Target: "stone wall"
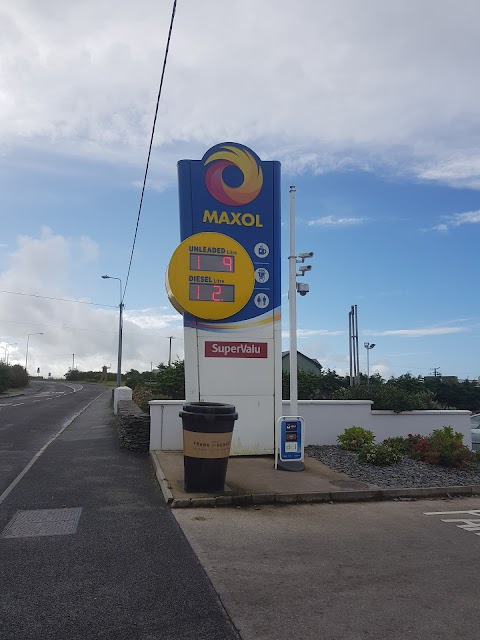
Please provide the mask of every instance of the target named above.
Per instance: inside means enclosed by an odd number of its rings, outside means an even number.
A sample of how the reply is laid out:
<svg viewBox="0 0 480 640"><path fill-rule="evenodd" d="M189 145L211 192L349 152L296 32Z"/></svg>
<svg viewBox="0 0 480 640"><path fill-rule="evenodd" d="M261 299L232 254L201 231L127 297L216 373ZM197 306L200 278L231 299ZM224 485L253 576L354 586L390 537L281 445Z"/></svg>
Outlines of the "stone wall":
<svg viewBox="0 0 480 640"><path fill-rule="evenodd" d="M131 400L120 400L117 404L117 430L120 446L130 450L145 452L149 451L150 431L150 416L142 412L138 405Z"/></svg>

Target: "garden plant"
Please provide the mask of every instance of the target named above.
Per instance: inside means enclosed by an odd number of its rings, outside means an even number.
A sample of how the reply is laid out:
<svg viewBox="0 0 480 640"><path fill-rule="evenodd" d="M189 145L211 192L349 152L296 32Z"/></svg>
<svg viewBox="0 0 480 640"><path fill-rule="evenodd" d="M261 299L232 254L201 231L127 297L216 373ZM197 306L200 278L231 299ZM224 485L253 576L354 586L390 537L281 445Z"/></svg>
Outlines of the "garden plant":
<svg viewBox="0 0 480 640"><path fill-rule="evenodd" d="M401 437L389 438L376 445L374 434L370 431L357 426L344 429L344 433L337 437L340 447L358 453L359 460L366 463L382 466L394 464L406 456L423 463L462 470L468 470L474 465L480 462L480 452L473 452L463 444L463 434L457 432L450 426L435 430L430 435L410 434L405 438Z"/></svg>

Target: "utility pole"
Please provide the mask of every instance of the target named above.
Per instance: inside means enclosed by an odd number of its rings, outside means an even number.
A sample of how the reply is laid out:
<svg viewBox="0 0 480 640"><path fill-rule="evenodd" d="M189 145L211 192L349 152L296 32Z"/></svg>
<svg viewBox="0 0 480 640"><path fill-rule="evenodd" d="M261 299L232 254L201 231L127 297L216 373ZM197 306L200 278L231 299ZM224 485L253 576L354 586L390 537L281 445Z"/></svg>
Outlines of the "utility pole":
<svg viewBox="0 0 480 640"><path fill-rule="evenodd" d="M436 373L439 371L440 367L435 367L430 369L432 370L430 371L434 371L433 372L434 377L440 377L441 375L441 373Z"/></svg>

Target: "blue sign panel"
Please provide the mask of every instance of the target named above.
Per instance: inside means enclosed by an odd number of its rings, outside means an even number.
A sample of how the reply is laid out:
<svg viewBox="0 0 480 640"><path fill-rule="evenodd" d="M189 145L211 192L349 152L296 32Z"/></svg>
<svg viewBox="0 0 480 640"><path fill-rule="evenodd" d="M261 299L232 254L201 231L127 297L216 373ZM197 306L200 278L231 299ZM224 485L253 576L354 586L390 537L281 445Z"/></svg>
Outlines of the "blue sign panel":
<svg viewBox="0 0 480 640"><path fill-rule="evenodd" d="M184 321L186 326L220 331L227 325L248 328L271 323L280 317L281 298L280 279L280 163L276 161L262 162L255 153L245 146L236 143L226 142L213 147L206 152L202 160L183 160L178 163L181 241L200 232L222 233L236 240L245 248L253 263L255 274L255 288L249 302L237 313L226 320L203 322L185 312Z"/></svg>
<svg viewBox="0 0 480 640"><path fill-rule="evenodd" d="M280 458L282 461L293 460L299 460L303 459L303 420L296 418L285 418L281 420L280 429Z"/></svg>

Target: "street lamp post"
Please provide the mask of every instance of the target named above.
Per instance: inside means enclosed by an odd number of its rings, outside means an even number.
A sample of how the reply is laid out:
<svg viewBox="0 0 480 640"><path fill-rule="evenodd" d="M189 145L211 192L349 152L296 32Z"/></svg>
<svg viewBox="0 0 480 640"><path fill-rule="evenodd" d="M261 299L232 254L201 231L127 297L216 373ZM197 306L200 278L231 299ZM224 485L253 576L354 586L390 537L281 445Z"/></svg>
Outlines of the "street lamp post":
<svg viewBox="0 0 480 640"><path fill-rule="evenodd" d="M31 333L27 335L26 355L25 362L25 370L27 373L28 374L27 366L28 362L28 358L29 340L30 336L35 335L43 335L43 332L34 332L36 333Z"/></svg>
<svg viewBox="0 0 480 640"><path fill-rule="evenodd" d="M117 387L121 387L121 375L122 353L123 326L123 308L124 306L122 296L123 287L122 286L122 281L120 278L107 275L100 276L104 279L115 279L119 281L120 289L119 314L119 322L118 345L118 353L117 376Z"/></svg>
<svg viewBox="0 0 480 640"><path fill-rule="evenodd" d="M8 347L18 345L18 343L7 343L5 347L5 359L7 366L8 364L9 356L9 352Z"/></svg>
<svg viewBox="0 0 480 640"><path fill-rule="evenodd" d="M369 351L375 347L375 343L364 342L364 347L366 348L367 354L367 384L369 384Z"/></svg>

